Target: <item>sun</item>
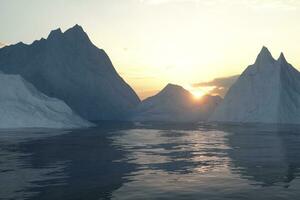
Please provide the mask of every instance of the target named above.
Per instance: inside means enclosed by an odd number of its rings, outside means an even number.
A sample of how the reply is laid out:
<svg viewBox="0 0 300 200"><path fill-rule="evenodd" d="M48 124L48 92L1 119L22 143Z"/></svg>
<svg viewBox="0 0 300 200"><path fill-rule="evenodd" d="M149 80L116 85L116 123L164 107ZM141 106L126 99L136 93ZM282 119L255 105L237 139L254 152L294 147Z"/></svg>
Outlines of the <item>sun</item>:
<svg viewBox="0 0 300 200"><path fill-rule="evenodd" d="M197 99L197 100L202 98L205 94L203 91L199 90L194 90L196 91L191 91L192 94L195 99Z"/></svg>
<svg viewBox="0 0 300 200"><path fill-rule="evenodd" d="M194 99L198 100L202 98L206 93L207 92L205 92L201 89L193 87L190 85L185 85L184 88L186 89L193 95Z"/></svg>
<svg viewBox="0 0 300 200"><path fill-rule="evenodd" d="M201 87L194 87L192 86L187 84L183 87L188 90L193 96L195 100L199 100L204 96L208 94L210 94L210 92L215 88L210 86L208 87L209 86Z"/></svg>

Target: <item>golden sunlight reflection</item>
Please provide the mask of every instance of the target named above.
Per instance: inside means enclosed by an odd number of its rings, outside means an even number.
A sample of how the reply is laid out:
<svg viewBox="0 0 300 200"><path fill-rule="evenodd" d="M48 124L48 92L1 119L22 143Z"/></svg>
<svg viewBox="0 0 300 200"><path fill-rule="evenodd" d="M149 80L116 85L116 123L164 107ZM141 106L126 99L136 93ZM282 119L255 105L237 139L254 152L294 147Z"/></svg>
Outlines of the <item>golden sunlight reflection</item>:
<svg viewBox="0 0 300 200"><path fill-rule="evenodd" d="M212 130L207 132L200 130L179 130L175 131L169 130L139 129L123 131L119 134L112 137L113 145L123 149L128 153L124 161L127 160L128 163L132 163L139 166L139 172L134 172L134 176L129 175L131 181L125 184L114 192L113 196L117 199L124 194L124 191L128 191L141 190L149 192L154 191L158 191L160 187L172 192L178 191L178 186L185 186L185 188L192 188L201 185L211 185L209 177L229 177L231 173L228 167L230 160L227 156L226 151L231 148L227 145L226 132Z"/></svg>

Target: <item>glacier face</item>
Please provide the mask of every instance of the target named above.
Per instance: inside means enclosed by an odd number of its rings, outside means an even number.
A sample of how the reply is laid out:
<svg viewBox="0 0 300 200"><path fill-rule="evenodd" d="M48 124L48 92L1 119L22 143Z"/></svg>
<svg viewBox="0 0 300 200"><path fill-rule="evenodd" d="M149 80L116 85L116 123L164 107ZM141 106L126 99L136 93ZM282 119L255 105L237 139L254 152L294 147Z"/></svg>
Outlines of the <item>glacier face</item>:
<svg viewBox="0 0 300 200"><path fill-rule="evenodd" d="M18 75L8 75L0 73L0 82L1 86L0 95L0 128L27 128L31 127L50 128L71 128L88 127L92 125L92 124L76 115L63 101L54 98L50 98L40 92L31 84Z"/></svg>
<svg viewBox="0 0 300 200"><path fill-rule="evenodd" d="M230 89L221 104L217 108L210 119L212 121L247 123L283 123L300 124L300 73L291 65L285 60L283 53L276 61L267 48L263 47L254 64L249 66Z"/></svg>
<svg viewBox="0 0 300 200"><path fill-rule="evenodd" d="M206 96L200 101L196 101L192 94L181 86L170 84L168 84L165 88L156 95L148 98L141 102L134 111L131 118L132 121L146 121L169 122L194 122L202 120L206 120L222 99L218 96Z"/></svg>
<svg viewBox="0 0 300 200"><path fill-rule="evenodd" d="M55 30L50 33L47 39L43 39L34 42L30 45L19 43L15 45L7 46L0 49L0 70L7 74L19 74L36 87L40 91L50 97L54 97L62 100L68 104L74 111L84 118L90 120L100 120L121 119L133 108L140 102L139 98L129 85L118 75L106 53L92 44L87 35L80 26L76 25L74 27L62 33L60 29Z"/></svg>

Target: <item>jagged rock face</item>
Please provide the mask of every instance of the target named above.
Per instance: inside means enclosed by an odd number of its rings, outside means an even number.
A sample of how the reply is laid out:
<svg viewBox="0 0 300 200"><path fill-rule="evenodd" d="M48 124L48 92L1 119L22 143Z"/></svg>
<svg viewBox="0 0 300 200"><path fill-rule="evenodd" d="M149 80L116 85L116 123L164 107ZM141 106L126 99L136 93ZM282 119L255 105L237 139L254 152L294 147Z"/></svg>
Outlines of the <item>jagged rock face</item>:
<svg viewBox="0 0 300 200"><path fill-rule="evenodd" d="M296 124L300 123L300 73L288 63L282 53L278 60L274 59L268 49L264 47L258 56L255 63L247 68L236 82L230 89L224 99L224 100L216 110L210 119L213 121L255 123L287 123Z"/></svg>
<svg viewBox="0 0 300 200"><path fill-rule="evenodd" d="M0 49L0 70L6 73L13 74L20 74L40 91L51 97L55 97L63 100L76 112L83 117L90 120L101 120L122 119L130 109L134 108L140 101L136 94L128 84L118 75L106 53L92 44L87 35L80 26L77 25L63 33L58 29L51 32L47 39L42 39L30 45L20 43Z"/></svg>
<svg viewBox="0 0 300 200"><path fill-rule="evenodd" d="M202 101L196 101L191 93L180 86L171 84L168 84L165 88L156 95L145 100L140 103L134 111L131 118L132 121L143 121L174 122L194 122L206 120L210 115L222 99L218 96L209 96L203 97Z"/></svg>
<svg viewBox="0 0 300 200"><path fill-rule="evenodd" d="M92 124L76 115L65 103L60 100L54 98L50 98L40 92L31 84L26 81L19 75L8 75L0 73L0 82L1 86L0 95L0 128L22 128L27 127L34 128L38 127L49 128L74 128L91 126Z"/></svg>

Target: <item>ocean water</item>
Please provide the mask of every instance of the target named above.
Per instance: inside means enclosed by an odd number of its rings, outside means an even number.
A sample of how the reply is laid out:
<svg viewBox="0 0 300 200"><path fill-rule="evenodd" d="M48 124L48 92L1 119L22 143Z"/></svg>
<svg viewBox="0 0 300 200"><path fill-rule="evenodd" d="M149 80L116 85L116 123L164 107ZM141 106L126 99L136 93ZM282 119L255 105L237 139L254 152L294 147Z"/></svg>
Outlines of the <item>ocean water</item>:
<svg viewBox="0 0 300 200"><path fill-rule="evenodd" d="M300 128L296 126L262 125L227 125L201 124L131 124L116 122L100 122L99 127L88 129L68 130L35 129L13 130L0 130L0 199L69 200L134 199L194 199L215 200L256 199L254 200L300 199L300 182L299 178L300 166Z"/></svg>

